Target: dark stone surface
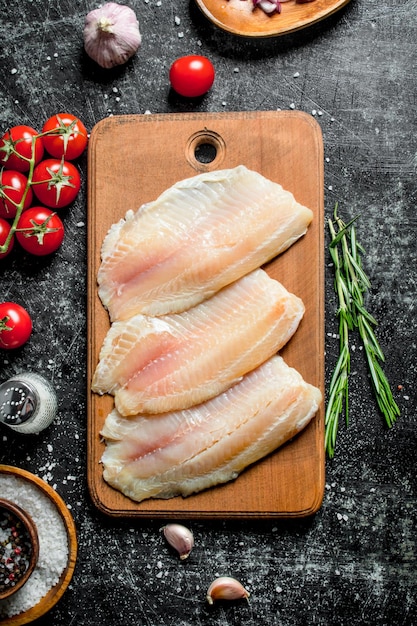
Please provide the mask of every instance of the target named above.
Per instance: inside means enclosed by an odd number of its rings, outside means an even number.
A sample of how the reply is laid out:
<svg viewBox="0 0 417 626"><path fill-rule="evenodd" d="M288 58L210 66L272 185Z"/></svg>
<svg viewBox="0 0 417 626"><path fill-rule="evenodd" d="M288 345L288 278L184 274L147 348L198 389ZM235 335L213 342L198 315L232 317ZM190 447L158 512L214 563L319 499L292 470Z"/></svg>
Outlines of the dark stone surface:
<svg viewBox="0 0 417 626"><path fill-rule="evenodd" d="M81 196L63 214L67 231L65 243L53 258L35 260L16 250L0 267L0 297L25 304L36 320L32 340L21 350L0 356L1 380L28 368L46 374L59 393L60 413L52 427L35 437L14 436L3 427L0 433L0 462L31 470L55 486L70 507L78 529L79 557L72 583L58 604L38 622L40 626L123 625L163 626L220 625L415 625L417 621L415 601L416 575L416 286L416 115L417 25L415 4L402 0L398 2L356 1L316 26L280 39L244 41L209 25L192 2L184 0L131 0L141 25L144 45L126 66L109 71L100 70L83 52L82 31L85 13L98 5L89 1L10 0L2 3L0 30L0 128L23 123L39 128L52 113L67 110L81 117L89 129L106 115L150 112L264 110L295 108L315 115L323 131L325 147L325 208L330 218L336 200L345 219L360 213L358 236L366 248L365 266L373 285L366 304L380 322L377 333L386 356L385 369L402 413L397 425L388 432L373 400L361 349L354 345L350 394L351 420L348 430L341 426L335 460L327 463L327 486L322 509L311 519L282 522L192 522L197 545L189 560L181 564L162 541L158 522L104 519L91 504L86 484L86 158L79 160L84 182ZM218 72L213 89L202 100L185 102L170 93L166 72L177 56L197 52L210 56ZM204 592L216 574L238 577L251 592L251 603L208 608ZM330 258L326 255L326 381L330 378L338 347Z"/></svg>

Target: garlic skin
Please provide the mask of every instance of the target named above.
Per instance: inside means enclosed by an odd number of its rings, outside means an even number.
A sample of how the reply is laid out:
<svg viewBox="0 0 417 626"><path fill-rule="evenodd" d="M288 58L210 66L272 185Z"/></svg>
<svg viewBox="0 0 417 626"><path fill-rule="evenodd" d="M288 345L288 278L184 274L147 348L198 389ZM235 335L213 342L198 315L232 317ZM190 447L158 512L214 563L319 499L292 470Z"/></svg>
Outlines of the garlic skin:
<svg viewBox="0 0 417 626"><path fill-rule="evenodd" d="M180 524L173 524L168 524L161 529L162 530L167 541L178 553L181 560L186 560L194 547L194 540L193 533L186 527Z"/></svg>
<svg viewBox="0 0 417 626"><path fill-rule="evenodd" d="M206 597L208 604L212 605L217 600L231 600L248 599L250 594L239 581L231 577L219 577L212 582L207 592Z"/></svg>
<svg viewBox="0 0 417 626"><path fill-rule="evenodd" d="M93 10L86 15L83 33L85 49L88 55L102 67L107 69L124 63L136 53L141 43L141 37L138 21L134 12L130 7L110 2L97 9Z"/></svg>

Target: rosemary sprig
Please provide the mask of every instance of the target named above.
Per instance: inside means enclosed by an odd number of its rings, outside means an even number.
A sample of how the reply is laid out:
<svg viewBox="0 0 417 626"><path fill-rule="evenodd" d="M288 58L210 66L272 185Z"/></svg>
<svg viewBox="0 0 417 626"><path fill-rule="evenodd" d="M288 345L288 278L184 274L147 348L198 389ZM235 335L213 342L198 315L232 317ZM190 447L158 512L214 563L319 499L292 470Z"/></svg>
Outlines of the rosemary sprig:
<svg viewBox="0 0 417 626"><path fill-rule="evenodd" d="M364 295L370 287L370 281L362 267L361 258L364 250L357 240L355 225L356 217L346 224L337 213L338 207L336 203L334 211L333 221L329 219L328 224L331 236L331 242L329 248L335 271L334 286L339 305L337 314L339 319L339 356L330 382L329 393L325 416L325 447L330 459L334 456L335 447L340 417L344 411L346 426L349 422L349 404L348 400L349 388L350 359L349 340L351 331L357 330L363 344L374 393L378 405L388 427L392 427L400 413L381 365L386 360L374 332L377 322L367 310L364 303Z"/></svg>

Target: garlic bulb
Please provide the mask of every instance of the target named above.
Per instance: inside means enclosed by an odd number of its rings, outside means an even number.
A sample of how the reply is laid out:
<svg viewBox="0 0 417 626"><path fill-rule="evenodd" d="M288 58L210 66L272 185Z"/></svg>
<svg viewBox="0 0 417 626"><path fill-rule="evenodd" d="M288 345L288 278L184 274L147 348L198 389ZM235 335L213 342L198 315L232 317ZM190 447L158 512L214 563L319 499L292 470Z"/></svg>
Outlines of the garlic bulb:
<svg viewBox="0 0 417 626"><path fill-rule="evenodd" d="M109 2L99 8L88 13L85 19L85 24L83 33L84 39L84 46L87 54L103 68L109 68L123 64L136 53L141 43L141 37L138 21L134 12L130 7L113 2Z"/></svg>
<svg viewBox="0 0 417 626"><path fill-rule="evenodd" d="M207 592L206 598L208 603L212 604L217 600L231 600L248 599L250 594L242 585L239 581L233 578L224 576L216 579L212 582Z"/></svg>
<svg viewBox="0 0 417 626"><path fill-rule="evenodd" d="M185 560L189 555L194 545L194 538L192 533L189 529L182 525L173 523L165 526L160 530L162 530L167 541L178 553L181 560Z"/></svg>

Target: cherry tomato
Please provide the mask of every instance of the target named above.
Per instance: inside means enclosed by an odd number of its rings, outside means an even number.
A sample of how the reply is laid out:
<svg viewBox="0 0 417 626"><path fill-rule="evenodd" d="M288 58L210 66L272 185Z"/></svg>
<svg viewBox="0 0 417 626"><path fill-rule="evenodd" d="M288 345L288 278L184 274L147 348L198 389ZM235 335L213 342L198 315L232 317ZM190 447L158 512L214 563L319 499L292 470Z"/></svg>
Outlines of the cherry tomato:
<svg viewBox="0 0 417 626"><path fill-rule="evenodd" d="M207 92L211 87L214 81L215 75L215 70L210 60L204 56L194 55L182 57L173 62L170 69L169 76L172 87L179 94L186 97L196 97L201 96Z"/></svg>
<svg viewBox="0 0 417 626"><path fill-rule="evenodd" d="M26 343L30 336L32 331L32 321L28 312L20 305L13 302L4 302L0 304L0 348L7 349L14 349L19 347Z"/></svg>
<svg viewBox="0 0 417 626"><path fill-rule="evenodd" d="M32 187L35 195L42 204L54 209L61 208L70 204L75 198L80 190L81 180L79 172L75 165L70 162L62 160L54 159L46 159L42 161L35 167L32 178Z"/></svg>
<svg viewBox="0 0 417 626"><path fill-rule="evenodd" d="M10 232L11 228L10 224L4 219L0 218L0 246L3 246ZM13 248L14 244L14 235L13 235L8 246L7 250L4 252L0 252L0 260L6 257L10 253Z"/></svg>
<svg viewBox="0 0 417 626"><path fill-rule="evenodd" d="M67 113L61 113L53 116L46 121L41 132L55 131L54 133L42 137L43 144L47 152L53 157L60 158L63 156L68 160L73 160L77 158L82 154L86 147L88 139L88 134L84 125L78 118L71 114Z"/></svg>
<svg viewBox="0 0 417 626"><path fill-rule="evenodd" d="M30 166L30 160L33 156L35 164L39 162L43 156L44 150L43 144L41 138L33 139L38 134L36 130L31 127L24 125L19 125L11 128L0 138L0 162L5 168L22 172L28 171ZM32 140L34 143L34 153L32 156Z"/></svg>
<svg viewBox="0 0 417 626"><path fill-rule="evenodd" d="M25 175L20 172L11 170L5 170L5 169L0 172L0 217L8 219L12 219L15 217L17 210L17 205L20 205L23 198L28 181ZM30 186L27 191L23 205L23 210L27 209L32 204L33 194Z"/></svg>
<svg viewBox="0 0 417 626"><path fill-rule="evenodd" d="M38 256L42 256L50 254L58 249L62 242L64 237L64 226L58 215L54 212L47 208L37 206L29 209L22 214L18 221L15 236L21 246L29 253Z"/></svg>

